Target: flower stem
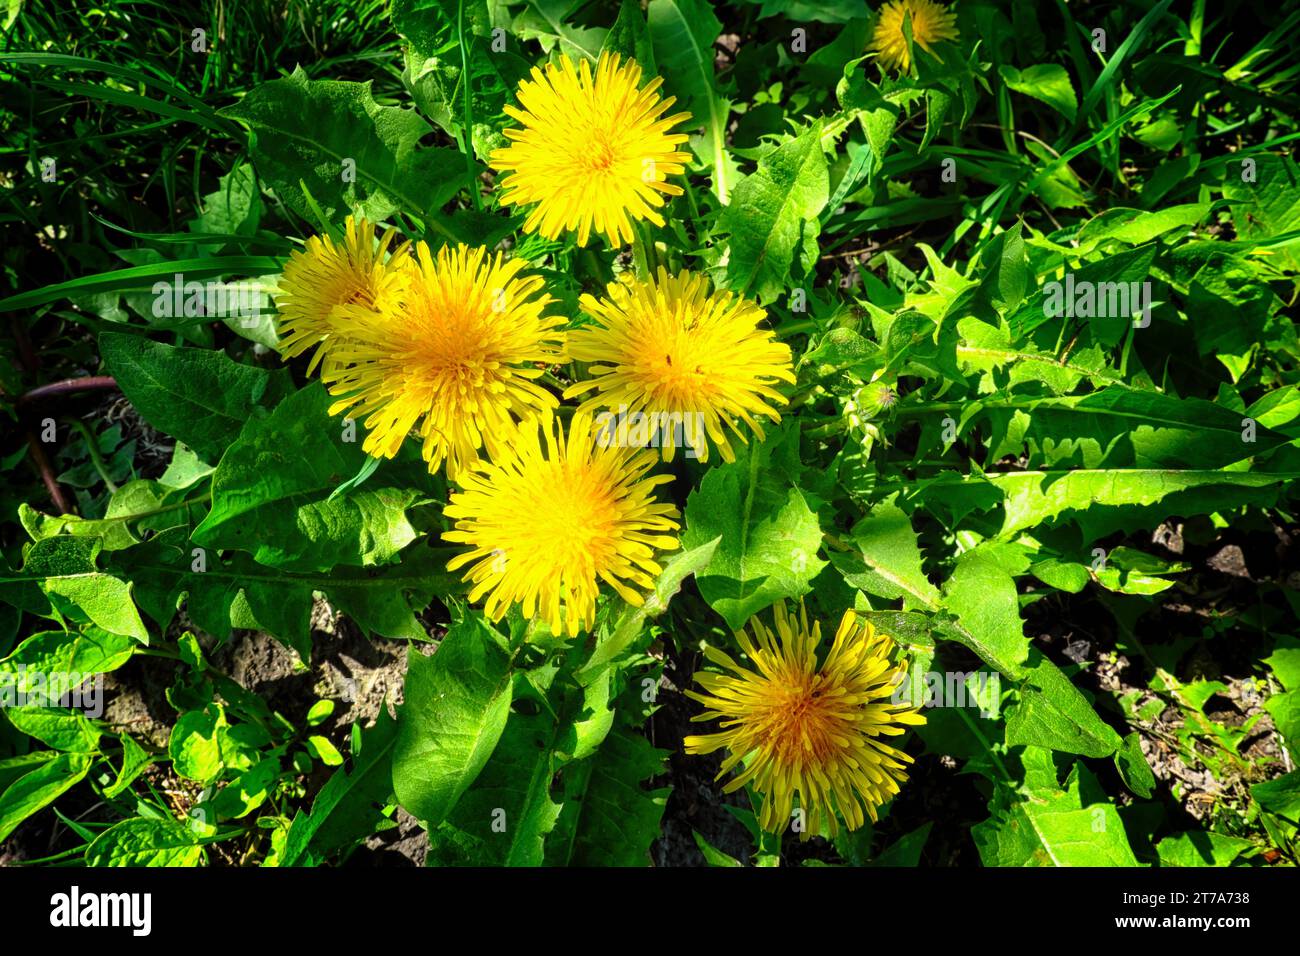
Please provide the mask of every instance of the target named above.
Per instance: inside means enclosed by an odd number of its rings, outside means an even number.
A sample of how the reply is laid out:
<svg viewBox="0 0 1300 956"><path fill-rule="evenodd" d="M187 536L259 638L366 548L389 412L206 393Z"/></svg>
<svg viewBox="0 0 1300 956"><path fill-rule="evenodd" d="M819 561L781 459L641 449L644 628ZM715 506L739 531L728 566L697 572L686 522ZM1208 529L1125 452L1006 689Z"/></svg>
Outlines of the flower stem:
<svg viewBox="0 0 1300 956"><path fill-rule="evenodd" d="M633 244L634 263L639 274L645 279L653 279L657 271L658 262L652 233L648 224L637 222L633 224L634 239Z"/></svg>
<svg viewBox="0 0 1300 956"><path fill-rule="evenodd" d="M847 431L849 426L847 420L840 419L821 426L804 431L804 437L813 440L817 440L830 437L837 434Z"/></svg>
<svg viewBox="0 0 1300 956"><path fill-rule="evenodd" d="M467 179L475 211L482 211L482 200L478 186L475 167L472 133L473 129L473 115L471 99L471 79L469 69L469 56L464 34L464 0L457 0L457 39L461 57L462 68L461 81L463 92L462 145L466 156L467 172Z"/></svg>
<svg viewBox="0 0 1300 956"><path fill-rule="evenodd" d="M86 446L91 463L105 485L110 494L117 493L118 487L112 479L105 461L98 447L96 438L84 422L75 418L71 423L73 427L81 436Z"/></svg>

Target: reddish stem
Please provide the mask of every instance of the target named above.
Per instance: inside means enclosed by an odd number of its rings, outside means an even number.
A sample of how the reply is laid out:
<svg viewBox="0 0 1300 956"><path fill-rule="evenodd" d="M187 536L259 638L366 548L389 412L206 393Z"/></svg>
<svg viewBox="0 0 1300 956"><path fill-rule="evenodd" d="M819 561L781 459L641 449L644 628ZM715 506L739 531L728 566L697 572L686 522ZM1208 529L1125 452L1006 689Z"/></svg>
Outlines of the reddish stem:
<svg viewBox="0 0 1300 956"><path fill-rule="evenodd" d="M29 428L27 434L28 444L34 461L55 507L56 511L60 515L73 513L73 506L56 479L49 459L42 444Z"/></svg>
<svg viewBox="0 0 1300 956"><path fill-rule="evenodd" d="M115 379L109 376L87 376L62 380L36 387L23 394L18 400L19 405L31 404L49 398L89 390L114 389L118 387Z"/></svg>

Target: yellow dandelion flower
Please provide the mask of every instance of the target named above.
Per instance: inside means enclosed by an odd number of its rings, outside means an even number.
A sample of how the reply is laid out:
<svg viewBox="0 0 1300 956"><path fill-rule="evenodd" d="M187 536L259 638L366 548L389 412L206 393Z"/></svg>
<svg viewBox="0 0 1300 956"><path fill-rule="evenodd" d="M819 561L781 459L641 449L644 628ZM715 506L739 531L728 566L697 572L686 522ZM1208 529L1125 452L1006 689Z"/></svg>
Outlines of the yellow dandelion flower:
<svg viewBox="0 0 1300 956"><path fill-rule="evenodd" d="M327 350L320 347L339 329L332 317L337 306L350 306L383 310L396 302L404 283L409 247L404 243L389 258L387 254L397 232L393 229L387 229L375 245L373 225L365 219L348 216L341 246L328 235L309 238L304 251L294 251L284 269L277 298L282 357L287 360L316 347L309 369L309 375Z"/></svg>
<svg viewBox="0 0 1300 956"><path fill-rule="evenodd" d="M688 140L688 135L668 132L691 117L687 112L664 117L676 98L661 98L658 91L663 79L657 77L638 90L643 71L632 59L620 66L620 56L602 53L594 72L586 59L577 66L566 55L522 81L516 94L520 107L506 106L504 110L524 128L503 130L511 145L493 151L489 161L496 171L510 173L502 180L504 203L524 206L536 203L523 228L554 240L564 230L577 231L578 244L585 246L592 231L604 234L613 247L633 240L632 221L645 219L661 227L664 221L656 210L683 189L666 181L670 175L681 175L690 155L675 148Z"/></svg>
<svg viewBox="0 0 1300 956"><path fill-rule="evenodd" d="M948 8L931 0L892 0L881 9L875 25L869 49L877 53L880 63L885 67L907 72L911 70L912 60L904 31L904 19L910 18L913 43L932 54L934 43L958 39L959 34L956 25L956 15Z"/></svg>
<svg viewBox="0 0 1300 956"><path fill-rule="evenodd" d="M913 705L890 702L906 668L889 663L892 640L846 610L824 662L817 664L816 650L821 641L820 623L810 624L804 607L795 618L780 604L775 609L775 635L756 617L750 621L753 638L742 630L736 636L756 671L744 668L716 648L705 647L706 658L732 673L697 672L696 680L707 693L686 692L709 709L694 720L721 719L720 733L685 738L686 753L706 754L725 747L728 751L719 778L745 760L745 769L723 788L729 792L751 783L763 799L759 819L762 827L774 833L790 824L796 799L805 819L802 839L823 831L832 836L837 832L836 810L851 831L878 817L875 809L898 792L912 758L881 739L902 734L907 726L926 722Z"/></svg>
<svg viewBox="0 0 1300 956"><path fill-rule="evenodd" d="M498 621L513 604L520 604L525 618L542 617L556 634L567 632L571 637L594 626L597 594L602 580L631 604L642 604L640 590L650 590L662 569L654 559L655 552L678 548L676 507L656 501L654 488L672 477L647 475L657 460L650 452L599 446L594 440L591 417L578 411L566 433L547 415L525 421L509 446L461 473L444 514L455 521L454 529L443 534L445 540L472 548L447 564L450 571L469 565L463 580L471 583L470 602L483 601L487 617Z"/></svg>
<svg viewBox="0 0 1300 956"><path fill-rule="evenodd" d="M788 400L772 387L780 381L794 382L790 348L759 326L767 313L753 301L727 292L710 294L706 278L686 270L673 277L660 267L657 280L612 282L602 300L583 294L579 304L597 323L569 332L569 357L591 363L591 378L568 387L565 398L596 390L582 407L589 410L602 405L630 417L638 414L658 428L663 457L671 461L680 435L698 458L708 459L707 434L727 462L735 459L725 428L745 442L741 421L763 439L764 433L758 417L781 421L773 406Z"/></svg>
<svg viewBox="0 0 1300 956"><path fill-rule="evenodd" d="M421 241L400 305L377 312L356 307L340 307L334 317L347 334L330 347L331 357L321 375L332 393L340 398L330 410L361 420L368 433L362 448L372 456L393 458L410 432L418 429L424 457L433 473L446 461L448 478L477 458L482 447L494 453L513 432L516 420L556 406L556 398L536 381L549 366L562 358L564 319L542 313L554 300L540 291L544 282L540 276L522 274L526 262L463 245L441 248L435 257Z"/></svg>

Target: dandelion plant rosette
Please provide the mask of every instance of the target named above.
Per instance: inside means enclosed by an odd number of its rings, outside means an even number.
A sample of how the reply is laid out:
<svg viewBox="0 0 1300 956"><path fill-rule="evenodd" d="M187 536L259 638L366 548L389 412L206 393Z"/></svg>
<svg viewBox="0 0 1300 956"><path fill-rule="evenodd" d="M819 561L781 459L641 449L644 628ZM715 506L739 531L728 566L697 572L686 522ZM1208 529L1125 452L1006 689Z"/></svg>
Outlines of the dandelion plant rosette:
<svg viewBox="0 0 1300 956"><path fill-rule="evenodd" d="M792 866L825 881L847 866L1248 867L1260 881L1300 861L1300 603L1300 349L1292 316L1300 282L1300 70L1294 4L1103 3L1002 0L401 0L372 4L259 4L235 26L196 2L11 3L5 18L0 398L0 864L328 867L394 860L437 866ZM932 897L893 893L888 914L901 926ZM1020 911L1043 913L1032 880L1014 888Z"/></svg>

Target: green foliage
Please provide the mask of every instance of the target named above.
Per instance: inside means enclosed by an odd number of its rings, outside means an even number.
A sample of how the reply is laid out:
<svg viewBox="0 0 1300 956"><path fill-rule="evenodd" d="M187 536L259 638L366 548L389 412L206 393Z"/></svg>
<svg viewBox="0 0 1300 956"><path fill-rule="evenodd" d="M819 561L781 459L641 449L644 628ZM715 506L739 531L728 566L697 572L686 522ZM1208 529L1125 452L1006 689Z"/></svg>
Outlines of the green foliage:
<svg viewBox="0 0 1300 956"><path fill-rule="evenodd" d="M713 47L723 26L705 0L649 0L646 15L652 50L659 73L666 78L666 87L692 115L694 124L703 128L695 153L712 169L712 191L722 204L727 204L734 181L734 168L727 152L726 133L731 104L720 95L714 67Z"/></svg>
<svg viewBox="0 0 1300 956"><path fill-rule="evenodd" d="M405 686L405 701L396 748L393 784L403 805L428 825L435 825L445 820L456 803L481 772L500 739L508 717L512 699L511 656L497 645L496 633L476 619L469 619L446 632L434 657L412 656Z"/></svg>
<svg viewBox="0 0 1300 956"><path fill-rule="evenodd" d="M956 860L993 866L1262 866L1300 863L1300 645L1294 550L1300 454L1300 343L1294 325L1300 219L1293 11L1265 9L1247 26L1202 3L1038 7L1017 0L955 5L958 39L912 46L916 64L904 73L868 50L879 4L795 0L417 1L321 7L316 25L257 7L236 31L189 2L164 7L111 1L93 12L11 3L0 67L8 83L0 111L13 138L1 167L8 337L0 338L0 693L0 844L31 860L34 818L64 820L50 861L102 866L337 865L413 819L427 830L429 865L640 866L685 856L712 866L806 864L912 866ZM247 283L280 296L271 278L308 234L337 231L348 214L393 226L402 240L481 245L527 260L572 328L587 323L580 297L660 267L706 274L715 288L757 301L793 364L762 437L742 415L733 455L656 463L682 529L637 605L604 588L592 631L571 640L515 609L493 623L443 543L449 482L428 472L416 439L382 462L361 450L368 423L341 419L304 358L282 365L272 305L251 316L215 315L173 299L173 280ZM705 645L748 663L732 633L782 602L803 606L827 639L850 608L892 639L928 721L895 741L916 760L916 776L870 825L828 841L759 832L753 786L730 798L701 783L681 740L690 733ZM658 226L641 219L630 250L527 233L526 210L502 210L492 152L510 143L519 82L560 55L593 62L603 51L634 59L690 115L687 169ZM89 694L106 676L142 697L154 727L48 688L46 675L76 676ZM290 700L234 661L252 643L306 688ZM203 22L222 40L203 56L175 57L176 39ZM591 371L567 359L538 372L556 394ZM696 801L734 825L736 840L694 830ZM371 657L406 671L397 702ZM1098 18L1112 46L1087 47Z"/></svg>
<svg viewBox="0 0 1300 956"><path fill-rule="evenodd" d="M711 469L688 502L684 548L694 548L716 538L720 539L709 563L697 573L701 593L734 630L742 626L752 615L783 598L796 598L808 592L811 581L826 563L817 558L821 537L815 513L797 484L799 466L789 442L797 442L797 434L786 431L787 443L779 445L776 437L745 450L736 461ZM780 454L797 469L786 473L773 458Z"/></svg>
<svg viewBox="0 0 1300 956"><path fill-rule="evenodd" d="M215 462L234 440L256 407L275 404L287 395L289 378L284 370L266 371L234 362L219 351L176 348L127 333L105 333L98 342L106 367L138 412L157 429L183 442L203 457Z"/></svg>
<svg viewBox="0 0 1300 956"><path fill-rule="evenodd" d="M758 162L757 169L738 183L732 199L716 224L717 235L730 237L726 286L741 294L752 294L765 303L771 303L792 281L796 284L811 273L818 256L819 215L828 200L829 178L822 146L823 123L815 122L806 132L791 138Z"/></svg>
<svg viewBox="0 0 1300 956"><path fill-rule="evenodd" d="M139 817L125 820L104 831L87 848L85 861L88 866L130 866L181 867L198 865L203 850L193 833L169 819Z"/></svg>
<svg viewBox="0 0 1300 956"><path fill-rule="evenodd" d="M1095 785L1084 768L1077 765L1063 787L1058 782L1049 750L1033 747L1024 750L1025 781L1017 793L1007 786L996 789L990 819L975 828L973 835L983 861L988 866L1137 866L1122 821L1112 803L1092 798L1084 792L1085 784Z"/></svg>
<svg viewBox="0 0 1300 956"><path fill-rule="evenodd" d="M427 220L436 219L441 206L459 190L465 165L458 154L446 148L422 149L417 143L431 128L414 110L377 105L368 84L311 79L300 69L287 78L262 84L225 113L249 126L252 153L260 174L286 203L305 218L311 219L310 202L314 201L332 221L354 206L373 221L383 220L400 207Z"/></svg>
<svg viewBox="0 0 1300 956"><path fill-rule="evenodd" d="M289 828L279 862L281 866L316 865L342 850L349 849L389 823L391 810L394 805L394 749L397 738L397 723L382 709L374 726L355 738L362 743L358 751L353 751L353 763L336 771L316 796L309 813L298 813Z"/></svg>
<svg viewBox="0 0 1300 956"><path fill-rule="evenodd" d="M360 566L392 563L400 551L417 537L404 512L420 494L414 490L387 487L352 489L338 496L332 492L363 467L367 459L353 433L351 442L338 422L328 416L329 396L317 383L287 398L266 418L250 420L238 440L231 443L212 477L212 507L191 538L201 546L248 551L259 564L296 571L327 571L340 564Z"/></svg>

